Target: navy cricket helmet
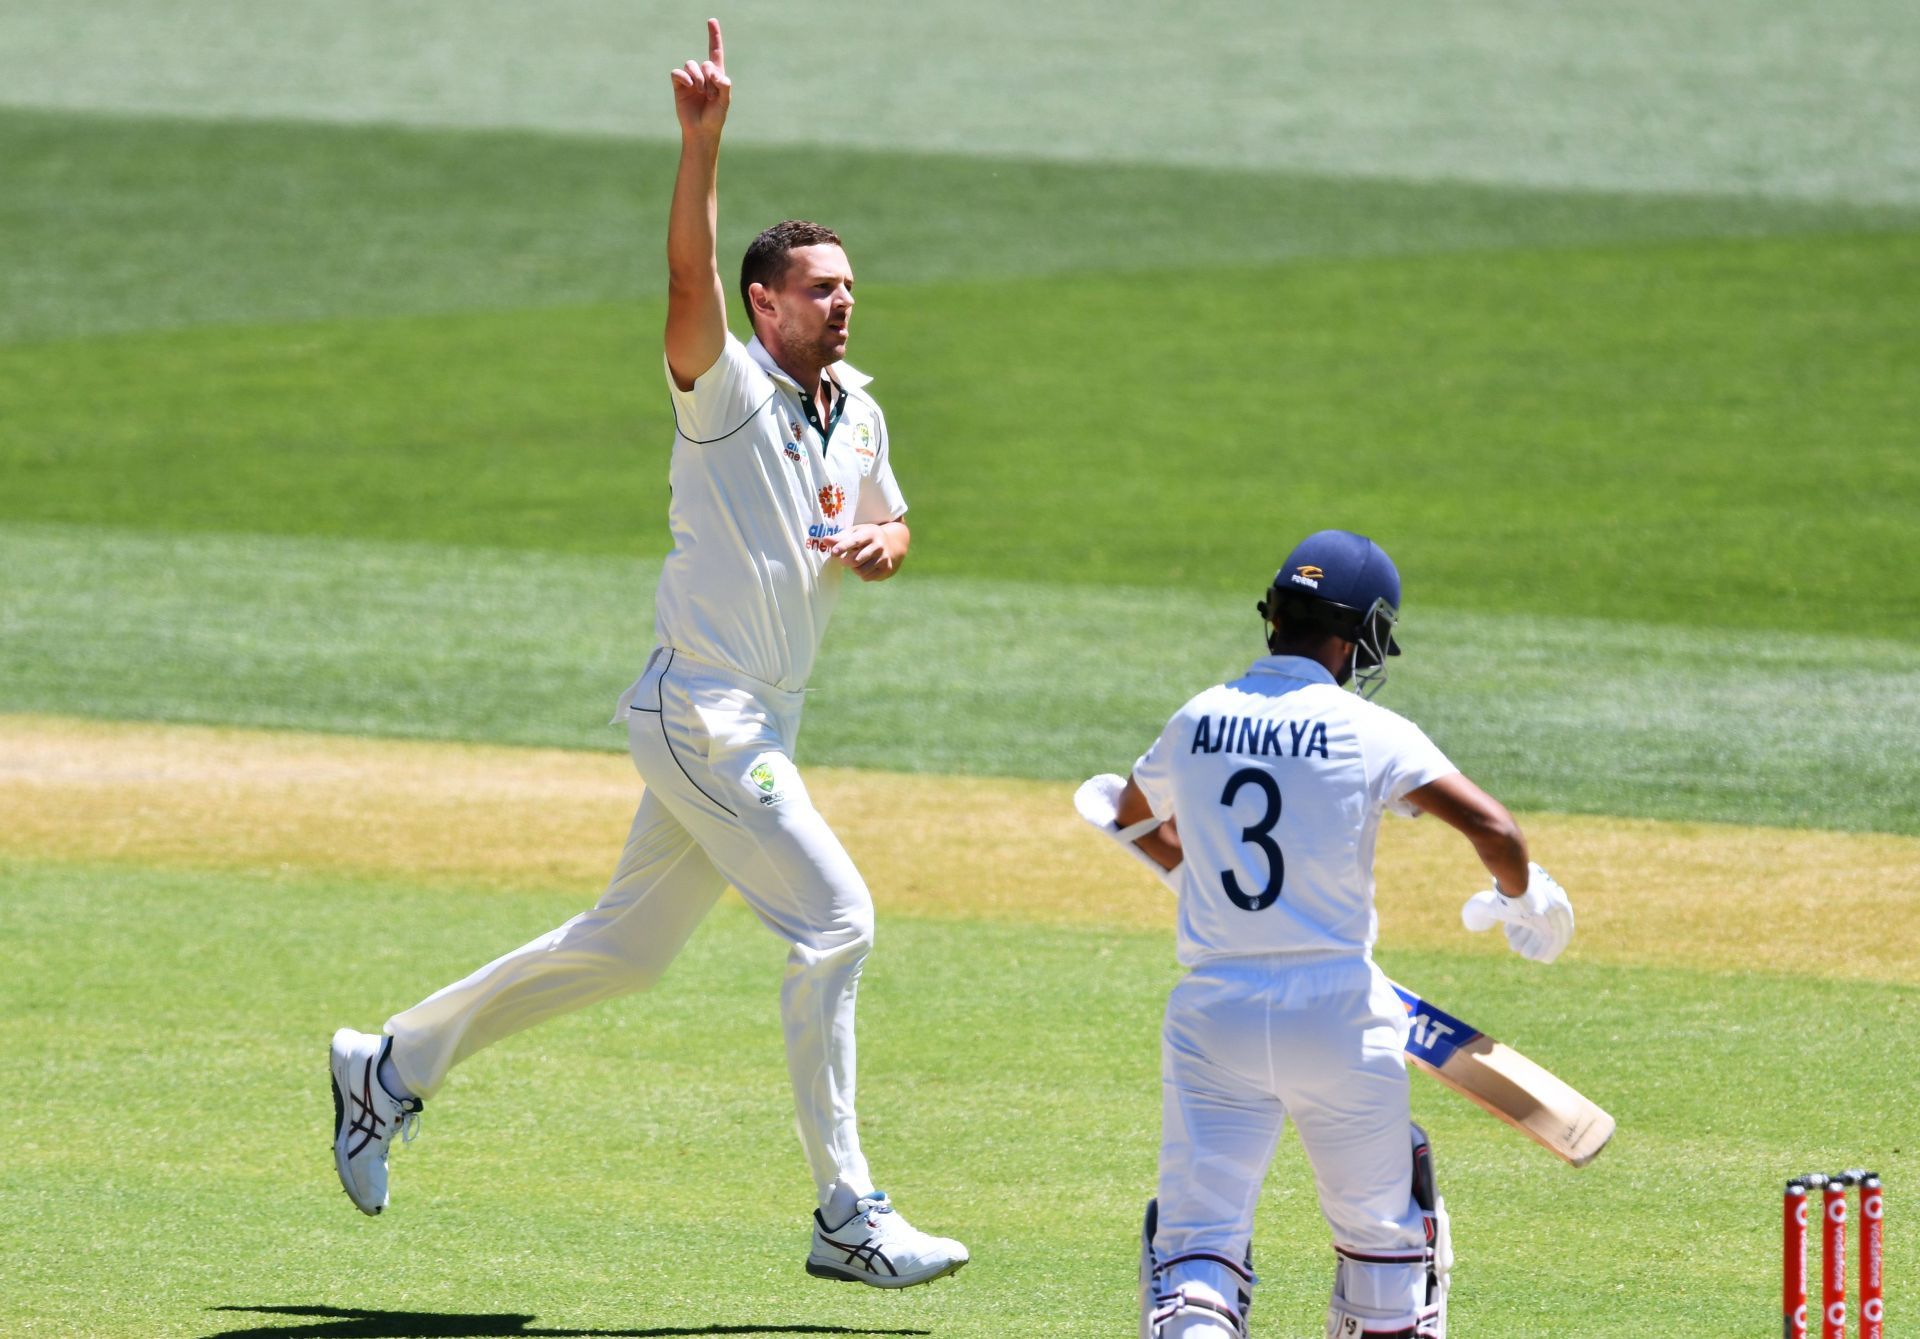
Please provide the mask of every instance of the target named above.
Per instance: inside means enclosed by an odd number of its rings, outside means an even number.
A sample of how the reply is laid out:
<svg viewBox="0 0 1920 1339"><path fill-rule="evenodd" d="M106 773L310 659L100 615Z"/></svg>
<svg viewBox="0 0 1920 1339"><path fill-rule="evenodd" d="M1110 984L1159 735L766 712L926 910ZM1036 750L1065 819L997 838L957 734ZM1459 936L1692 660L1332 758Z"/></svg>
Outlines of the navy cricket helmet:
<svg viewBox="0 0 1920 1339"><path fill-rule="evenodd" d="M1350 531L1324 530L1307 537L1291 551L1257 609L1271 623L1294 628L1307 627L1330 633L1355 643L1349 673L1357 692L1369 699L1386 680L1385 657L1401 653L1393 634L1402 596L1398 571L1384 550L1370 538Z"/></svg>

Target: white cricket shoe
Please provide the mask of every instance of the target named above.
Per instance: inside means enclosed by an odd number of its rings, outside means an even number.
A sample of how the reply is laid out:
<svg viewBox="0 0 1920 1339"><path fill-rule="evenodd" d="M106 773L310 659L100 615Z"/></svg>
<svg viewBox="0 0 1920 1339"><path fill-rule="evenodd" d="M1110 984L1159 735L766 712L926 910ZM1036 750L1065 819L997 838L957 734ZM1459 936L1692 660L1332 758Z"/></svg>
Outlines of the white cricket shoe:
<svg viewBox="0 0 1920 1339"><path fill-rule="evenodd" d="M414 1098L403 1100L393 1097L379 1081L378 1068L391 1046L391 1038L341 1028L332 1037L330 1063L334 1116L334 1152L339 1180L357 1208L367 1215L378 1215L388 1202L388 1154L395 1135L410 1143L424 1103Z"/></svg>
<svg viewBox="0 0 1920 1339"><path fill-rule="evenodd" d="M858 1282L881 1288L904 1288L946 1277L968 1263L969 1253L960 1242L927 1234L911 1227L893 1206L885 1192L877 1191L858 1200L855 1213L838 1227L829 1227L819 1210L815 1210L812 1244L805 1270L815 1277Z"/></svg>

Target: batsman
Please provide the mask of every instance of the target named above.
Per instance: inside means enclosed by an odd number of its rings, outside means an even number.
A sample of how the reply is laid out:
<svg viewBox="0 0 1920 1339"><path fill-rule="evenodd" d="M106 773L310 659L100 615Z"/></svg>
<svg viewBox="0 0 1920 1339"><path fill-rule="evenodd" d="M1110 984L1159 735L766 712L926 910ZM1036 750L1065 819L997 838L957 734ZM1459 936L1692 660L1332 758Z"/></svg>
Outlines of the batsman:
<svg viewBox="0 0 1920 1339"><path fill-rule="evenodd" d="M1444 1339L1451 1244L1426 1135L1411 1122L1405 1049L1410 1021L1401 1000L1375 962L1374 845L1382 814L1431 814L1466 836L1495 882L1467 904L1472 924L1503 923L1514 951L1550 963L1570 941L1575 921L1565 892L1537 865L1509 811L1461 774L1416 725L1369 700L1385 679L1402 595L1397 569L1379 545L1363 535L1332 529L1309 536L1290 553L1259 605L1269 650L1241 677L1198 694L1176 713L1127 778L1093 777L1075 796L1079 812L1164 876L1178 893L1178 959L1188 972L1169 995L1162 1032L1163 1121L1157 1197L1148 1207L1140 1273L1142 1339L1243 1339L1253 1292L1250 1239L1256 1201L1286 1119L1295 1122L1333 1238L1336 1265L1325 1333L1332 1339Z"/></svg>

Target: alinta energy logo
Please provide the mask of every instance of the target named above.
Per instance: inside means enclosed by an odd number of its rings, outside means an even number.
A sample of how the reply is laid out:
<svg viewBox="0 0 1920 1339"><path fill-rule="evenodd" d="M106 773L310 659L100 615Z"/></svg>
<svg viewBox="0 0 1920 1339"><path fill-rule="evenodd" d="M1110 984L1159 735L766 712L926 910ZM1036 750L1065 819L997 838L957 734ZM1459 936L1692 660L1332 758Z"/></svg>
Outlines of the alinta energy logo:
<svg viewBox="0 0 1920 1339"><path fill-rule="evenodd" d="M1318 587L1325 574L1322 568L1316 565L1309 564L1298 567L1291 578L1294 583L1314 588Z"/></svg>
<svg viewBox="0 0 1920 1339"><path fill-rule="evenodd" d="M830 519L838 516L845 506L845 492L840 486L830 484L820 489L818 493L819 504L824 514Z"/></svg>

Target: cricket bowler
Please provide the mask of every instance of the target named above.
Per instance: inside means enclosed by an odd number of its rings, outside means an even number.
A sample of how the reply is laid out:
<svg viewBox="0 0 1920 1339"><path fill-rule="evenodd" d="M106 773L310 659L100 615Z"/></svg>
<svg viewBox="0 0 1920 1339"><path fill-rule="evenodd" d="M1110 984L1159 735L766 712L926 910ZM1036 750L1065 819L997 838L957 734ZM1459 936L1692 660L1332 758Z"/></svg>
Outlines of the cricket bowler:
<svg viewBox="0 0 1920 1339"><path fill-rule="evenodd" d="M891 1289L921 1284L958 1271L970 1258L961 1243L914 1230L874 1181L860 1146L855 1107L855 989L873 940L874 903L856 867L817 810L793 761L805 687L846 572L872 582L896 575L911 543L884 418L865 377L844 361L854 304L854 274L837 234L817 224L789 220L766 230L747 248L738 287L755 335L744 345L729 332L716 254L717 162L731 95L718 20L709 21L707 57L670 72L683 145L670 208L664 373L675 419L669 521L673 543L656 592L655 650L616 708L645 790L615 872L596 906L388 1019L380 1036L341 1029L330 1047L337 1173L357 1208L377 1215L388 1202L388 1154L455 1066L478 1050L546 1019L653 985L729 883L789 949L780 1002L800 1140L818 1192L805 1268L812 1275Z"/></svg>

